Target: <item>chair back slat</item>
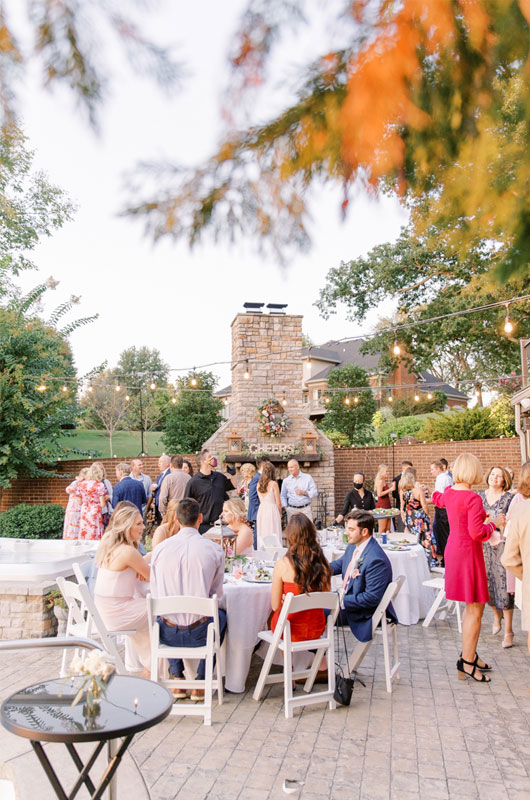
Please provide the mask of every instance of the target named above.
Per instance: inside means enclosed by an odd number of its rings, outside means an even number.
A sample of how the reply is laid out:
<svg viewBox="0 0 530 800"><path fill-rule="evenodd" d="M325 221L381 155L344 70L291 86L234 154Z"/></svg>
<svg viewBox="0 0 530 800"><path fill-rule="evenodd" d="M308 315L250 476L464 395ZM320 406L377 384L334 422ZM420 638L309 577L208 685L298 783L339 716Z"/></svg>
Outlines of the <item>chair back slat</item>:
<svg viewBox="0 0 530 800"><path fill-rule="evenodd" d="M304 594L293 596L289 610L289 614L296 613L308 610L324 609L328 609L333 612L338 607L339 599L337 593L333 592L315 592L308 594Z"/></svg>
<svg viewBox="0 0 530 800"><path fill-rule="evenodd" d="M173 596L161 598L149 597L150 616L187 613L194 614L201 616L214 616L217 606L217 596L210 598L191 596Z"/></svg>

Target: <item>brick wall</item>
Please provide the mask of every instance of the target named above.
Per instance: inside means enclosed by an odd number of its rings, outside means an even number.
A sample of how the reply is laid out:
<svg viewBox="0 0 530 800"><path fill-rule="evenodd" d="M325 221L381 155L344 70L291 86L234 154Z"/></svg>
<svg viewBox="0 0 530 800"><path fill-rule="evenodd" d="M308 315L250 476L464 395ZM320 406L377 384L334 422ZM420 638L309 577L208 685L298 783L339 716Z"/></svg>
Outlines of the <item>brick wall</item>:
<svg viewBox="0 0 530 800"><path fill-rule="evenodd" d="M379 465L385 463L389 466L392 476L400 473L402 460L410 460L417 469L419 480L430 486L433 483L429 468L432 461L442 457L451 462L461 453L470 452L477 456L485 469L495 465L510 465L515 473L516 481L521 461L519 437L498 439L450 442L399 444L393 446L341 448L335 450L335 508L341 511L345 496L352 487L354 471L364 472L371 487Z"/></svg>

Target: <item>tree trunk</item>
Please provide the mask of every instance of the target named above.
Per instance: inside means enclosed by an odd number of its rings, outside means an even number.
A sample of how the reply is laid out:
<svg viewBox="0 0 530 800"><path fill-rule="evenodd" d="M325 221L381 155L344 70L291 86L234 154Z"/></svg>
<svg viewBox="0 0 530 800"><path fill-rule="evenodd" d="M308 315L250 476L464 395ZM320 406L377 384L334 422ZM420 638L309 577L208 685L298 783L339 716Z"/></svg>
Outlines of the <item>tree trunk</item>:
<svg viewBox="0 0 530 800"><path fill-rule="evenodd" d="M477 399L477 406L479 407L483 407L483 402L482 391L480 383L475 383L474 386L475 391L475 395Z"/></svg>
<svg viewBox="0 0 530 800"><path fill-rule="evenodd" d="M109 429L108 433L109 439L109 457L112 458L113 456L113 431Z"/></svg>

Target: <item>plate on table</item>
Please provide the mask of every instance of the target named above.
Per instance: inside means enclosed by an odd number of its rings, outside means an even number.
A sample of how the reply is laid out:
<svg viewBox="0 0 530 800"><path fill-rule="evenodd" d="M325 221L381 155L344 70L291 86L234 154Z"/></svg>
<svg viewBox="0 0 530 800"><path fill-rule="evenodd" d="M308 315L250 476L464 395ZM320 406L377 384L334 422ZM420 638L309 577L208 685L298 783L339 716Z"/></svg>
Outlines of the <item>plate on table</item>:
<svg viewBox="0 0 530 800"><path fill-rule="evenodd" d="M385 544L387 545L382 545L383 548L393 551L407 551L411 549L410 545L405 545L397 544L399 545L391 544Z"/></svg>
<svg viewBox="0 0 530 800"><path fill-rule="evenodd" d="M246 582L254 584L272 584L272 576L267 578L263 577L257 578L259 577L253 577L245 575L244 574L243 579Z"/></svg>

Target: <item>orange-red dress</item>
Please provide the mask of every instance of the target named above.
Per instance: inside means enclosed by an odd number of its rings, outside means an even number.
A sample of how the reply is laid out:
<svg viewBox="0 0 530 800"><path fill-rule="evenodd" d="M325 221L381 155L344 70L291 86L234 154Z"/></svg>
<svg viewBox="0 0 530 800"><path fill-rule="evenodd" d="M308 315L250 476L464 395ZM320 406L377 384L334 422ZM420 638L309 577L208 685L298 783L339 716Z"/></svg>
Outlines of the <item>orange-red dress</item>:
<svg viewBox="0 0 530 800"><path fill-rule="evenodd" d="M313 609L309 610L290 614L287 616L291 626L291 641L302 641L316 639L320 638L325 629L326 623L324 612L322 609ZM284 594L292 593L297 596L302 593L299 585L289 582L283 582L283 589ZM282 608L281 606L273 615L271 621L271 628L274 632Z"/></svg>

